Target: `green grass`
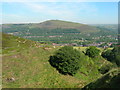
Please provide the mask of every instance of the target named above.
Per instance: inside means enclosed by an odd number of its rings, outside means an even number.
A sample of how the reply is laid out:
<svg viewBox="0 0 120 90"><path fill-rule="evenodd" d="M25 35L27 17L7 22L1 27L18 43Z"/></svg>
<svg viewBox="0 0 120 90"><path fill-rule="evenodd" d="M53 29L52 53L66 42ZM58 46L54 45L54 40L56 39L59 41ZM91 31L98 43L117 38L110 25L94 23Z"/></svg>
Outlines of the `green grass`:
<svg viewBox="0 0 120 90"><path fill-rule="evenodd" d="M2 36L2 49L3 49L2 53L5 54L9 54L19 52L19 51L27 49L32 47L36 47L40 46L40 44L30 40L28 40L18 37L6 34L3 33Z"/></svg>
<svg viewBox="0 0 120 90"><path fill-rule="evenodd" d="M12 88L19 87L23 88L28 87L37 87L41 88L46 87L50 88L55 87L73 87L77 84L79 84L79 80L75 78L70 76L66 76L59 74L59 73L55 68L51 67L51 66L48 61L49 60L49 56L54 52L54 50L44 51L43 49L39 48L33 48L28 51L30 52L26 51L22 52L18 54L10 56L4 56L3 59L4 60L3 65L3 71L4 69L3 76L3 87L9 87L7 88L14 87ZM6 81L6 78L10 78L12 77L16 79L16 81L14 82L10 82ZM74 81L77 83L72 82L70 81Z"/></svg>
<svg viewBox="0 0 120 90"><path fill-rule="evenodd" d="M89 90L93 89L94 90L96 88L113 88L117 89L120 88L120 82L119 84L120 80L120 68L115 68L111 70L107 73L98 79L96 81L92 82L84 87L84 89L88 89Z"/></svg>
<svg viewBox="0 0 120 90"><path fill-rule="evenodd" d="M85 52L88 47L80 47L76 46L78 47L73 47L78 50L83 51ZM103 52L105 50L102 48L97 48L101 51L99 52ZM107 49L111 49L113 48L109 48Z"/></svg>
<svg viewBox="0 0 120 90"><path fill-rule="evenodd" d="M89 58L89 57L82 54L80 63L80 67L81 67L78 71L74 76L64 75L60 74L57 70L50 65L48 61L50 56L54 54L54 52L60 48L59 46L55 48L52 47L54 46L46 45L39 47L38 46L42 45L29 40L28 39L26 43L22 44L19 42L17 42L19 37L9 36L8 37L6 33L6 36L3 36L3 40L5 44L4 43L3 54L2 67L3 73L2 71L3 88L81 88L92 81L93 81L102 76L98 71L98 67L99 69L103 64L107 64L108 62L101 57L98 57L94 59ZM13 78L16 80L12 82L11 82L7 79ZM20 39L19 41L23 41L27 39L25 39L19 38ZM12 49L6 49L6 47L12 47ZM18 45L19 43L20 47L19 48L15 46L16 45ZM6 39L9 37L9 41ZM37 45L37 46L35 45L36 43ZM14 45L14 48L13 46ZM84 49L85 51L85 48ZM104 63L105 62L107 63Z"/></svg>
<svg viewBox="0 0 120 90"><path fill-rule="evenodd" d="M16 54L12 55L7 55L3 57L3 87L8 88L12 87L15 88L19 87L20 88L37 88L35 87L42 88L79 88L84 87L85 85L101 76L101 75L98 71L96 66L94 65L95 63L87 57L81 58L81 68L78 72L74 77L66 75L62 75L54 68L49 64L48 59L49 61L49 56L53 54L58 48L55 48L55 49L51 47L52 49L48 51L49 50L45 50L42 48L29 48L29 50L24 50ZM8 78L13 78L11 77L15 78L15 82L9 82L5 80ZM91 72L90 70L91 68Z"/></svg>

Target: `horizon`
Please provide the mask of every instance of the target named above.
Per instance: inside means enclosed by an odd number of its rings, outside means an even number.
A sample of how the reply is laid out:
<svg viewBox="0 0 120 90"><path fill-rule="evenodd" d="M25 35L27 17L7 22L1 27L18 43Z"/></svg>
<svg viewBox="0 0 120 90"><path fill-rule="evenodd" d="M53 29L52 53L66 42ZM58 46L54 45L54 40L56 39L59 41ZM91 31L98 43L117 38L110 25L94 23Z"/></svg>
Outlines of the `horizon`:
<svg viewBox="0 0 120 90"><path fill-rule="evenodd" d="M2 5L2 19L3 19L1 24L14 24L31 23L40 23L49 20L60 20L73 22L85 24L118 24L118 3L116 2L37 2L39 3L31 2L3 2Z"/></svg>
<svg viewBox="0 0 120 90"><path fill-rule="evenodd" d="M0 24L0 25L11 24L37 24L42 23L48 21L52 21L50 20L44 20L46 21L36 22L26 22L14 23L4 23ZM89 24L76 22L72 21L63 20L59 20L57 21L62 21L69 22L82 24L91 25L113 25L115 23L112 24L108 24L110 23L106 24L102 23L104 24Z"/></svg>

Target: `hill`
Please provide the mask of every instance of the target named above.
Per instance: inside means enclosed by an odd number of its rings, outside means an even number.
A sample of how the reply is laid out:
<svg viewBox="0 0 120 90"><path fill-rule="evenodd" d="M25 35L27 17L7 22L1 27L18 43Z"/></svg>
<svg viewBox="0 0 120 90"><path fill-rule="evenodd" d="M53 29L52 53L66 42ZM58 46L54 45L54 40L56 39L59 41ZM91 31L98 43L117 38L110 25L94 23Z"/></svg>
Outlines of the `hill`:
<svg viewBox="0 0 120 90"><path fill-rule="evenodd" d="M43 22L39 23L35 23L25 24L5 24L1 27L3 27L3 32L5 28L5 32L6 32L6 28L12 29L13 27L15 29L14 27L16 27L28 29L32 28L35 29L33 28L41 29L45 29L49 30L53 29L52 30L60 28L61 29L76 29L81 32L84 33L97 32L101 31L99 29L94 26L91 26L83 24L66 21L58 20L50 20ZM16 31L17 32L22 31L20 29L16 29ZM39 33L40 33L40 31L39 29Z"/></svg>
<svg viewBox="0 0 120 90"><path fill-rule="evenodd" d="M91 83L84 87L84 89L89 89L96 90L96 88L117 88L115 89L120 88L120 68L115 68L117 69L113 69L97 80Z"/></svg>
<svg viewBox="0 0 120 90"><path fill-rule="evenodd" d="M97 24L99 25L94 24L93 26L95 26L100 29L104 30L115 31L113 32L118 32L118 24Z"/></svg>
<svg viewBox="0 0 120 90"><path fill-rule="evenodd" d="M34 41L52 43L62 44L66 43L69 44L67 43L73 44L71 43L76 43L76 45L83 45L97 43L96 45L97 45L102 42L106 42L110 43L113 42L117 42L117 32L116 32L113 30L107 30L107 28L103 28L96 26L92 26L84 24L72 22L67 21L55 20L49 20L44 22L38 23L20 24L4 24L1 26L0 27L2 27L2 31L5 33L6 33L17 36L29 39Z"/></svg>
<svg viewBox="0 0 120 90"><path fill-rule="evenodd" d="M2 49L3 49L2 53L4 54L8 54L12 52L18 52L22 50L37 46L38 46L38 43L33 41L22 38L15 36L3 33L1 34L2 36L2 41L1 39L2 43Z"/></svg>
<svg viewBox="0 0 120 90"><path fill-rule="evenodd" d="M3 42L4 42L2 51L4 52L2 58L3 58L2 63L2 67L3 71L2 74L3 88L81 88L92 81L93 81L102 76L102 74L97 70L100 68L105 65L110 65L112 64L101 57L99 57L92 59L86 56L81 52L80 70L78 70L77 75L76 73L73 77L68 75L64 75L60 74L57 70L50 65L49 61L49 57L54 54L54 52L60 48L58 45L58 47L54 47L49 45L42 44L29 40L14 36L6 34L3 34ZM7 47L11 48L13 49L7 49ZM26 40L26 41L24 44L23 42ZM20 47L17 46L20 45ZM37 43L37 47L36 45Z"/></svg>
<svg viewBox="0 0 120 90"><path fill-rule="evenodd" d="M83 24L79 23L72 22L59 20L48 20L50 21L46 21L39 24L34 27L36 27L40 28L53 29L59 28L64 29L76 29L83 33L84 33L87 32L85 33L93 32L97 32L100 30L96 28L96 27Z"/></svg>

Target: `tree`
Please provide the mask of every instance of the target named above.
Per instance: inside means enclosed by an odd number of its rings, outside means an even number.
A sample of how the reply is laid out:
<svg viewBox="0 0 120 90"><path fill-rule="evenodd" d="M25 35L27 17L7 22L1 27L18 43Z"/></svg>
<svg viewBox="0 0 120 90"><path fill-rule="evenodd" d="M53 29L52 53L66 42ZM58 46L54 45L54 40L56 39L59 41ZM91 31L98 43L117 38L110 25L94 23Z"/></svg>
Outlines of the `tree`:
<svg viewBox="0 0 120 90"><path fill-rule="evenodd" d="M107 49L109 50L107 50L103 52L102 52L101 56L107 59L109 60L107 61L111 61L111 55L110 57L111 51L112 50Z"/></svg>
<svg viewBox="0 0 120 90"><path fill-rule="evenodd" d="M102 53L102 56L105 58L107 58L107 60L113 62L114 64L115 62L117 66L120 66L120 47L119 46L115 46L112 50L108 50Z"/></svg>
<svg viewBox="0 0 120 90"><path fill-rule="evenodd" d="M120 67L120 46L115 46L112 50L111 54L110 52L111 61L114 62Z"/></svg>
<svg viewBox="0 0 120 90"><path fill-rule="evenodd" d="M107 43L106 43L101 44L99 47L109 46L108 45Z"/></svg>
<svg viewBox="0 0 120 90"><path fill-rule="evenodd" d="M88 56L93 58L99 55L100 51L99 49L98 49L94 46L89 46L91 47L87 48L85 55L89 55Z"/></svg>
<svg viewBox="0 0 120 90"><path fill-rule="evenodd" d="M75 49L74 50L72 46L65 46L63 47L56 52L55 55L51 56L50 57L50 61L49 59L50 64L58 70L59 70L59 72L66 75L66 74L73 75L75 74L80 67L79 68L80 56L81 56L80 52Z"/></svg>

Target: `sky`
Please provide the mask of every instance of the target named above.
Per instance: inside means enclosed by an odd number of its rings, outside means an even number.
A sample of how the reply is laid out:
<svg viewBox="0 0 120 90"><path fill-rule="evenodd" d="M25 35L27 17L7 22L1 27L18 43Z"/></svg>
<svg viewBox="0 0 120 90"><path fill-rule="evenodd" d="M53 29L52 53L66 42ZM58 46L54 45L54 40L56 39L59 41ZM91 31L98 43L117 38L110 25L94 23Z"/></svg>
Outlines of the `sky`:
<svg viewBox="0 0 120 90"><path fill-rule="evenodd" d="M87 24L117 24L118 22L118 2L2 2L2 10L0 13L1 16L2 14L2 23L39 23L48 20L62 20L75 22Z"/></svg>

